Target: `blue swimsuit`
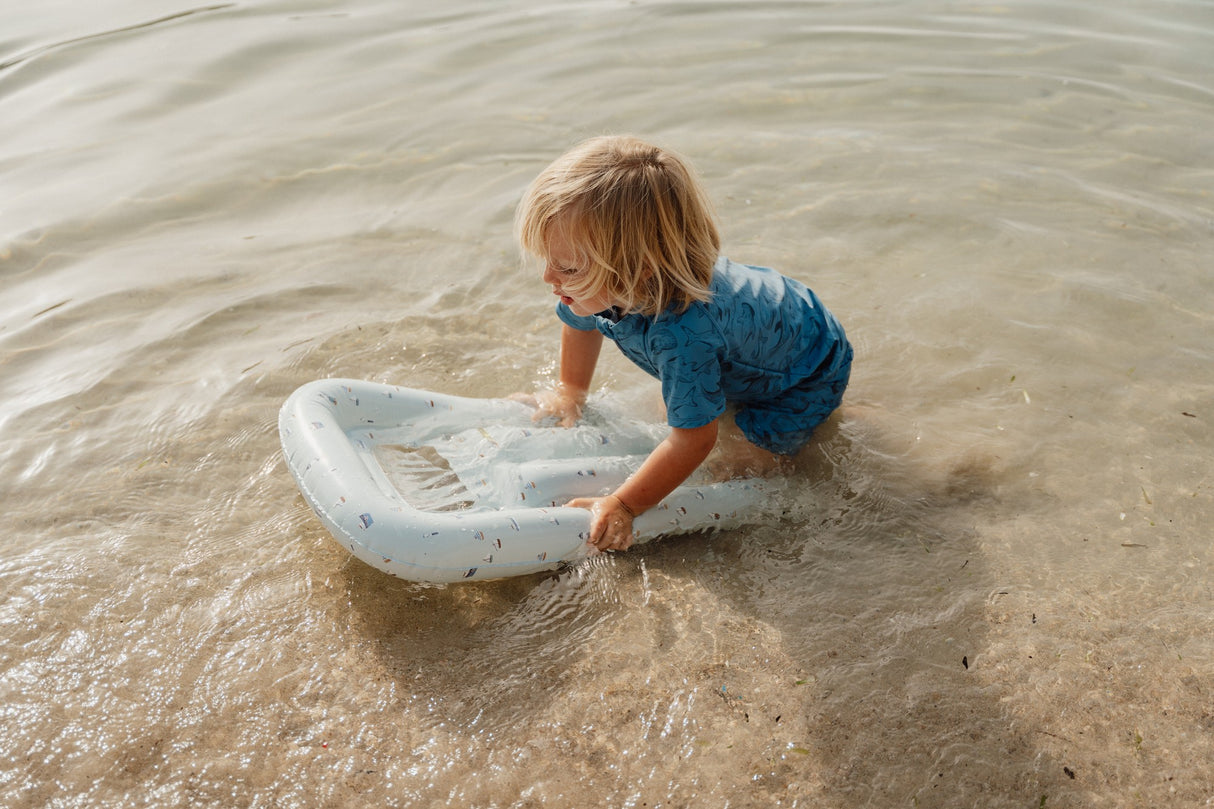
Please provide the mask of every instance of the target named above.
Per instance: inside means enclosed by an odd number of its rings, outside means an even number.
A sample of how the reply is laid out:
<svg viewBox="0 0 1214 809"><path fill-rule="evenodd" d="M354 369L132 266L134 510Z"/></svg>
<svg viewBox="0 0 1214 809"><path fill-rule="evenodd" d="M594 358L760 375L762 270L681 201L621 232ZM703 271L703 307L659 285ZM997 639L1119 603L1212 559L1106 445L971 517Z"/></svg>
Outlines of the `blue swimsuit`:
<svg viewBox="0 0 1214 809"><path fill-rule="evenodd" d="M849 377L853 353L840 324L805 285L769 269L738 264L721 257L714 267L710 301L693 303L684 313L665 312L656 317L608 311L585 317L574 314L563 302L556 305L559 319L577 330L599 330L638 366L660 380L670 427L695 428L708 424L725 412L727 402L737 405L736 423L751 442L776 453L794 455L809 439L814 428L839 406Z"/></svg>

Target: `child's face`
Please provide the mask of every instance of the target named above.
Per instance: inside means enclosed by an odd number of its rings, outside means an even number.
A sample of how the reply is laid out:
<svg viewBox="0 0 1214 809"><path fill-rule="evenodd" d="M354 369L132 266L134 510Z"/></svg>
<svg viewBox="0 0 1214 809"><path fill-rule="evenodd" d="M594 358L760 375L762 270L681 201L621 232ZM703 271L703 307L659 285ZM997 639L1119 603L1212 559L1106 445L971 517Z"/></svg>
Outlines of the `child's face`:
<svg viewBox="0 0 1214 809"><path fill-rule="evenodd" d="M553 291L570 309L573 313L582 316L593 315L611 308L617 303L602 289L578 291L574 282L580 280L586 269L583 265L579 252L573 248L562 228L558 227L552 229L548 239L548 255L542 279L553 287ZM570 291L563 286L571 283L576 288Z"/></svg>

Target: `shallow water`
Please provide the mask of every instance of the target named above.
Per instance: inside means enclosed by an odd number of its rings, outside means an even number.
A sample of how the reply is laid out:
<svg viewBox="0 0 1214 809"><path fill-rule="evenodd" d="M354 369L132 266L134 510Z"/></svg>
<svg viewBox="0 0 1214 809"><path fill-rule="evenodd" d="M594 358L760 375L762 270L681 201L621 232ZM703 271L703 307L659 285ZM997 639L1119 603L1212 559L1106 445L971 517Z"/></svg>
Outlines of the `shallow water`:
<svg viewBox="0 0 1214 809"><path fill-rule="evenodd" d="M50 806L1197 806L1214 798L1214 592L1211 587L1214 234L1214 6L1206 2L814 3L770 2L230 3L196 6L144 2L7 4L0 14L0 496L6 508L0 536L0 804ZM512 209L528 179L573 141L605 131L633 131L687 153L715 196L731 258L774 266L809 283L846 325L858 351L848 403L796 480L785 519L742 531L674 538L554 574L441 589L398 582L349 558L308 511L279 459L276 408L295 386L322 376L362 377L475 396L497 396L552 380L556 329L550 296L511 243ZM650 407L654 387L622 359L608 356L597 379L603 401Z"/></svg>

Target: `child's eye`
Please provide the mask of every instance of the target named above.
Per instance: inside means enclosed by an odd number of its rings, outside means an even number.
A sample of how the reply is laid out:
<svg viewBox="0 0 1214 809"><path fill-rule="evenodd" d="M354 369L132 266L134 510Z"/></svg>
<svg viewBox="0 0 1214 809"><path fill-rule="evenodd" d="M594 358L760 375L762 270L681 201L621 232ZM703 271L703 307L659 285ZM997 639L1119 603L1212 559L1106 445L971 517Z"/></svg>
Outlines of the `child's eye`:
<svg viewBox="0 0 1214 809"><path fill-rule="evenodd" d="M558 271L563 275L568 276L576 275L579 271L579 268L564 268Z"/></svg>

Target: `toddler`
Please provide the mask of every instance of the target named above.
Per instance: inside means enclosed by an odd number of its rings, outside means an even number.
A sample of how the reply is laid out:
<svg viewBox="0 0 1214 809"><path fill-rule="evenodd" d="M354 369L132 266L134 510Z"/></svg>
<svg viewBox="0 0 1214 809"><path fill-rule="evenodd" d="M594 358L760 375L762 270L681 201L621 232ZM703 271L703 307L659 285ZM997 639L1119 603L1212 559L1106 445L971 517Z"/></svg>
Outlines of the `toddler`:
<svg viewBox="0 0 1214 809"><path fill-rule="evenodd" d="M660 381L670 432L633 475L609 496L572 500L569 505L592 510L590 543L600 550L624 550L633 543L632 519L657 504L686 479L720 442L735 468L770 469L783 457L795 455L808 441L815 427L839 406L848 381L853 352L839 323L806 286L769 269L739 264L719 255L720 240L705 193L685 162L675 154L630 137L610 136L587 140L553 162L531 185L518 206L517 225L521 246L544 261L543 278L558 298L555 311L562 322L558 387L535 397L538 418L552 416L568 427L580 417L604 338L611 340L633 362ZM724 423L728 407L734 423Z"/></svg>

